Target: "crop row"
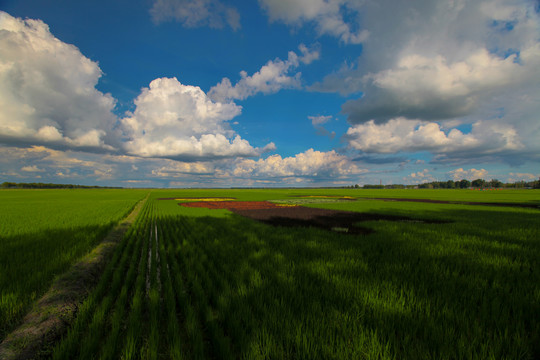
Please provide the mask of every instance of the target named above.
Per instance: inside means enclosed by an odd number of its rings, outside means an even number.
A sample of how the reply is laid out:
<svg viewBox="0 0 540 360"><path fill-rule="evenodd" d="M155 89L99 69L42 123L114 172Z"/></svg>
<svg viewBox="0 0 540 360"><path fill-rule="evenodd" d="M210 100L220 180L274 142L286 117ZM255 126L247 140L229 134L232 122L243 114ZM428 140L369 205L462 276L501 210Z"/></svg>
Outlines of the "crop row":
<svg viewBox="0 0 540 360"><path fill-rule="evenodd" d="M495 232L496 240L483 237L468 226L465 214L461 220L467 225L377 222L370 225L378 231L368 236L352 236L315 229L273 227L234 215L226 217L192 217L184 207L177 214L158 201L149 200L138 219L117 249L98 286L81 308L75 324L54 350L53 359L90 358L205 359L215 358L234 359L279 358L300 359L382 358L387 359L446 358L533 358L540 353L536 345L540 335L539 270L535 259L539 252L538 229L514 232L507 239ZM510 222L534 221L534 215L506 213ZM486 226L495 227L486 216Z"/></svg>
<svg viewBox="0 0 540 360"><path fill-rule="evenodd" d="M27 190L1 190L0 195L0 341L19 324L22 318L36 300L40 298L49 287L56 276L64 272L76 261L93 249L104 237L114 224L125 216L145 194L145 191L106 190L49 190L45 191Z"/></svg>
<svg viewBox="0 0 540 360"><path fill-rule="evenodd" d="M191 242L193 229L179 222L172 223L165 218L158 218L154 204L149 202L115 253L98 286L80 308L76 321L67 334L54 350L53 359L90 358L114 359L121 357L126 359L139 358L175 358L202 359L210 357L233 358L231 346L223 329L216 320L216 307L218 303L218 295L225 285L218 277L219 273L202 249Z"/></svg>

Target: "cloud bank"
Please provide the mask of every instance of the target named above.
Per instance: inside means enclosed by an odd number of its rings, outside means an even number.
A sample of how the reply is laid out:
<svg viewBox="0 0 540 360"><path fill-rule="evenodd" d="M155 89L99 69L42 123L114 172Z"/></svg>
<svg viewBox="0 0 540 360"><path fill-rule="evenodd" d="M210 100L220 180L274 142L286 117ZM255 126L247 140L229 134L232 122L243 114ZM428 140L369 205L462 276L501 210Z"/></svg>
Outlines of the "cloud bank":
<svg viewBox="0 0 540 360"><path fill-rule="evenodd" d="M261 151L254 148L248 142L237 135L230 129L227 122L241 113L241 107L233 103L223 103L213 102L199 87L183 85L175 78L161 78L151 81L149 88L144 88L141 93L135 100L136 110L121 120L121 125L127 137L125 148L129 154L145 157L164 157L182 160L207 159L225 157L259 156ZM267 150L272 149L273 145L269 144Z"/></svg>
<svg viewBox="0 0 540 360"><path fill-rule="evenodd" d="M497 124L486 122L476 122L469 133L464 133L456 128L445 130L437 123L418 120L409 120L405 118L390 119L387 123L378 125L372 120L364 124L356 125L348 129L346 136L350 146L354 149L369 153L376 153L387 154L401 152L416 152L427 151L437 154L443 154L447 157L458 156L474 152L476 156L497 153L517 151L523 148L515 129L511 125Z"/></svg>
<svg viewBox="0 0 540 360"><path fill-rule="evenodd" d="M365 41L369 36L369 31L361 29L355 29L355 21L351 22L345 20L346 15L351 16L357 20L359 19L358 6L358 2L353 1L333 0L259 0L259 4L268 14L271 21L279 21L291 26L300 26L306 23L314 25L316 30L319 35L328 35L337 37L344 43L359 44Z"/></svg>
<svg viewBox="0 0 540 360"><path fill-rule="evenodd" d="M20 143L45 144L59 148L71 148L90 149L94 151L116 149L120 146L113 129L116 119L112 112L116 103L111 95L102 93L94 88L102 74L97 63L83 56L75 46L64 43L51 34L47 25L39 20L23 20L15 18L4 12L0 13L0 139L7 143Z"/></svg>
<svg viewBox="0 0 540 360"><path fill-rule="evenodd" d="M524 162L531 158L538 159L540 130L540 89L540 18L537 1L529 0L442 1L416 0L402 2L389 0L343 1L320 2L311 10L303 0L281 1L261 1L261 6L267 10L271 19L282 21L293 26L301 26L317 19L335 16L337 8L350 10L354 16L340 18L347 26L370 34L362 42L362 53L355 62L343 65L308 88L313 91L333 92L350 97L341 107L351 126L346 136L352 148L363 151L385 153L404 151L427 151L457 159L458 151L469 151L468 155L462 153L461 159L490 154L493 161L514 157L514 162ZM465 123L472 129L471 133L452 128Z"/></svg>
<svg viewBox="0 0 540 360"><path fill-rule="evenodd" d="M153 80L134 101L136 109L120 119L114 114L115 100L110 94L104 94L95 88L102 73L97 63L84 56L75 46L67 44L54 37L46 24L38 20L24 20L15 18L4 12L0 13L0 139L3 143L15 145L44 145L57 149L71 149L95 152L111 152L146 157L160 157L190 161L237 157L259 156L263 152L274 150L276 145L270 143L261 149L255 148L229 128L228 121L239 115L242 108L232 102L222 103L213 101L198 87L181 84L176 78L161 78ZM314 55L307 50L301 58L292 53L287 67Z"/></svg>
<svg viewBox="0 0 540 360"><path fill-rule="evenodd" d="M247 159L240 161L236 166L233 172L234 176L239 177L268 178L295 178L316 177L320 179L342 179L361 174L365 171L345 156L339 154L334 151L322 152L311 149L291 157L282 158L280 155L272 155L264 159L255 160Z"/></svg>
<svg viewBox="0 0 540 360"><path fill-rule="evenodd" d="M472 180L481 179L487 179L488 177L488 171L484 169L477 169L473 168L466 170L463 169L463 168L459 168L448 172L448 174L452 180L457 181L464 179L472 181Z"/></svg>

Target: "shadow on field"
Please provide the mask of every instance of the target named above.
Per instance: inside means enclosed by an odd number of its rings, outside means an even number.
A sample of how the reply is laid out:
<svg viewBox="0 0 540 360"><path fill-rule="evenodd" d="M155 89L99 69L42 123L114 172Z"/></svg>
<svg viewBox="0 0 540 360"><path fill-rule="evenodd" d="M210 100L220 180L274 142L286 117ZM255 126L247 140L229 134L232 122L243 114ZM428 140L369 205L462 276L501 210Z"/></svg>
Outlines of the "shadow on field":
<svg viewBox="0 0 540 360"><path fill-rule="evenodd" d="M206 289L214 287L219 295L218 300L210 301L215 317L214 321L228 338L234 358L288 358L333 359L374 357L408 359L431 358L540 358L540 228L537 212L473 209L419 213L419 217L448 220L452 223L439 224L374 221L366 223L374 232L366 236L348 236L319 229L272 226L234 215L229 218L205 218L171 217L160 222L165 228L181 221L194 230L189 241L204 248L212 272L209 283L202 285Z"/></svg>
<svg viewBox="0 0 540 360"><path fill-rule="evenodd" d="M360 226L359 223L370 221L390 221L407 222L430 223L443 223L448 222L443 220L423 219L413 219L407 216L401 215L400 216L389 214L374 214L306 207L301 206L267 209L232 210L237 214L257 220L270 225L276 226L302 228L316 228L353 235L363 234L366 235L372 232L372 229Z"/></svg>
<svg viewBox="0 0 540 360"><path fill-rule="evenodd" d="M17 326L35 301L49 288L56 276L63 273L78 259L94 248L103 238L111 228L112 224L100 226L89 226L60 229L49 229L27 234L1 237L2 247L0 254L0 286L2 298L0 305L0 342L4 339L7 334ZM100 274L94 274L94 283L98 279Z"/></svg>

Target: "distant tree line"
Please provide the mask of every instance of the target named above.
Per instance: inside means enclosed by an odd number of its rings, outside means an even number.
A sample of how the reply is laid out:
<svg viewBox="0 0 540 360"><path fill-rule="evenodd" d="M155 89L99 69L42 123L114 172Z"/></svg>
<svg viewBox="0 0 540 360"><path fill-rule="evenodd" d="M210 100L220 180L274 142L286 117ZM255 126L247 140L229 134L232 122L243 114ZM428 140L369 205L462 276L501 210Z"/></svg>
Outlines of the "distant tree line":
<svg viewBox="0 0 540 360"><path fill-rule="evenodd" d="M0 188L7 189L82 189L105 188L117 188L115 187L90 186L81 185L67 184L38 183L21 183L9 182L5 182L0 185Z"/></svg>
<svg viewBox="0 0 540 360"><path fill-rule="evenodd" d="M522 181L511 183L503 183L497 179L493 179L489 181L482 179L478 179L471 181L464 179L457 181L450 180L446 181L437 181L424 183L416 185L390 184L392 185L374 185L368 184L361 186L357 184L348 187L351 188L376 189L411 189L415 188L424 189L463 189L476 188L480 189L493 188L519 188L540 189L540 179L538 180L528 182Z"/></svg>

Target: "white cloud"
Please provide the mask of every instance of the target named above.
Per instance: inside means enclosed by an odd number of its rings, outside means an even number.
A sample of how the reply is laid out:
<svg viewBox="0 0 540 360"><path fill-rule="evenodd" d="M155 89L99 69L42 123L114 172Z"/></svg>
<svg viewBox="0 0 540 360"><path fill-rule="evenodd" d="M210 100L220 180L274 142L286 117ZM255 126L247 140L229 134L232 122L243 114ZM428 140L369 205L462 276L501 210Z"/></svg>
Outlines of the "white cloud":
<svg viewBox="0 0 540 360"><path fill-rule="evenodd" d="M513 182L526 181L532 181L540 179L540 175L536 174L528 173L518 173L510 172L507 181L513 183Z"/></svg>
<svg viewBox="0 0 540 360"><path fill-rule="evenodd" d="M332 119L332 116L308 116L308 117L311 121L313 126L321 125L325 123L326 123Z"/></svg>
<svg viewBox="0 0 540 360"><path fill-rule="evenodd" d="M408 184L418 184L431 182L436 181L436 178L431 174L430 173L429 169L422 169L424 170L412 173L408 176L403 178L404 182Z"/></svg>
<svg viewBox="0 0 540 360"><path fill-rule="evenodd" d="M301 85L301 73L299 72L292 75L288 74L302 63L308 64L319 58L320 51L316 48L312 49L308 49L305 45L301 44L299 48L302 54L301 57L291 50L288 54L288 59L284 61L280 59L270 60L257 72L250 76L244 71L240 72L241 79L233 86L229 78L223 78L221 82L216 85L209 90L208 95L213 101L225 102L233 100L242 100L259 93L268 94L275 93L284 88L299 88Z"/></svg>
<svg viewBox="0 0 540 360"><path fill-rule="evenodd" d="M157 177L170 178L187 177L195 175L204 175L213 176L216 170L215 166L210 162L190 162L190 163L174 161L170 161L165 165L160 167L152 170L152 175Z"/></svg>
<svg viewBox="0 0 540 360"><path fill-rule="evenodd" d="M464 179L472 181L472 180L481 179L487 179L488 175L488 171L484 169L477 169L473 168L466 170L465 171L463 168L459 168L448 172L448 174L454 181L458 181Z"/></svg>
<svg viewBox="0 0 540 360"><path fill-rule="evenodd" d="M345 156L339 154L334 151L322 152L310 149L293 157L282 158L280 155L272 155L264 159L254 160L248 159L240 161L236 166L233 172L233 176L245 178L281 178L285 177L312 178L317 177L324 180L345 178L363 173L365 170L360 168L353 162Z"/></svg>
<svg viewBox="0 0 540 360"><path fill-rule="evenodd" d="M509 54L522 51L538 43L539 17L532 0L493 0L473 1L467 0L445 1L419 0L400 1L388 0L364 0L351 2L360 14L360 20L356 20L357 24L370 32L370 36L363 44L362 56L358 60L358 68L343 69L340 78L345 80L360 79L365 75L396 68L403 59L412 56L418 56L433 59L440 55L447 64L454 64L469 58L481 49L486 49L504 59ZM336 81L332 86L336 91L339 85ZM354 91L362 91L361 86Z"/></svg>
<svg viewBox="0 0 540 360"><path fill-rule="evenodd" d="M317 135L327 136L331 139L335 138L336 133L334 131L330 132L322 125L329 121L334 117L330 116L308 116L312 123L312 125L317 131Z"/></svg>
<svg viewBox="0 0 540 360"><path fill-rule="evenodd" d="M51 34L47 25L39 20L24 20L15 18L4 12L0 12L0 139L7 143L40 143L58 147L71 148L87 148L111 150L119 145L112 130L117 118L112 113L116 101L109 95L101 93L95 87L102 73L98 65L81 54L75 46L64 43Z"/></svg>
<svg viewBox="0 0 540 360"><path fill-rule="evenodd" d="M233 103L225 103L213 102L199 87L183 85L175 78L161 78L151 81L149 88L144 88L139 96L135 100L136 110L121 120L122 128L128 138L125 144L126 151L130 154L145 157L163 157L188 160L233 157L257 156L264 150L275 148L271 143L264 149L255 149L249 143L231 130L227 121L241 114L241 107Z"/></svg>
<svg viewBox="0 0 540 360"><path fill-rule="evenodd" d="M438 123L415 120L409 120L405 118L395 118L383 124L377 124L372 120L364 124L358 124L348 129L346 136L351 148L365 152L386 154L400 152L413 152L428 151L448 157L457 156L465 156L472 158L488 154L507 152L508 153L522 149L523 146L515 130L511 125L495 124L479 121L474 124L470 133L465 133L456 128L445 130Z"/></svg>
<svg viewBox="0 0 540 360"><path fill-rule="evenodd" d="M236 8L224 4L218 0L155 0L150 12L154 22L158 23L175 20L181 23L186 27L198 27L207 26L220 29L226 24L236 31L241 27L240 20L240 16Z"/></svg>
<svg viewBox="0 0 540 360"><path fill-rule="evenodd" d="M261 149L255 148L229 128L228 121L240 114L242 108L234 103L221 103L212 101L199 87L184 85L173 79L164 78L156 79L134 100L136 108L133 113L128 112L124 118L118 119L112 112L116 102L111 95L99 92L95 87L102 73L97 63L83 56L75 46L64 43L51 34L47 25L39 20L20 20L0 11L0 141L6 144L31 145L44 145L58 149L76 149L94 152L114 152L146 157L167 157L192 161L213 158L257 156L263 152L275 149L275 145L271 143ZM301 45L301 57L291 52L287 61L282 63L287 67L296 67L301 62L310 62L319 55ZM248 78L260 92L275 88L275 84L284 85L280 78L267 82L267 88L254 76ZM62 171L63 176L69 173Z"/></svg>
<svg viewBox="0 0 540 360"><path fill-rule="evenodd" d="M424 170L419 172L413 173L410 174L410 177L413 178L420 178L422 179L427 177L430 176L429 171L428 169L424 169Z"/></svg>
<svg viewBox="0 0 540 360"><path fill-rule="evenodd" d="M317 31L321 35L327 34L338 38L345 43L359 44L367 40L369 36L368 30L356 29L354 22L347 22L343 16L346 12L349 16L354 16L358 19L358 10L357 6L358 2L353 1L333 0L258 0L261 7L267 11L271 21L281 21L289 25L297 26L307 23L314 23Z"/></svg>
<svg viewBox="0 0 540 360"><path fill-rule="evenodd" d="M466 59L452 63L442 56L427 57L415 54L406 56L400 59L395 67L362 76L362 81L365 85L366 94L363 98L345 103L342 110L348 114L350 123L359 123L374 119L379 122L387 120L397 115L412 118L419 118L428 120L439 119L449 119L473 113L478 107L491 99L495 94L506 91L510 88L524 87L538 83L540 79L540 43L522 50L519 57L515 54L503 58L482 48L471 54Z"/></svg>
<svg viewBox="0 0 540 360"><path fill-rule="evenodd" d="M371 121L380 124L400 118L445 122L446 127L469 124L493 133L495 145L491 146L493 159L505 157L509 148L521 148L513 153L514 161L523 162L533 158L537 159L540 152L540 124L538 115L540 110L540 41L540 14L537 10L535 1L527 0L440 1L422 0L397 1L385 0L365 0L356 4L359 17L352 20L371 34L362 45L362 54L355 63L345 65L325 77L323 81L310 86L311 91L336 92L346 95L361 94L343 104L342 109L352 125L365 124ZM472 136L462 136L457 133L459 139L447 139L438 150L423 139L420 148L441 152L448 147L448 140L452 142L476 139L484 149L489 148L487 137L476 131ZM506 139L507 146L501 146L502 139ZM489 123L497 130L489 131ZM503 150L498 156L495 148Z"/></svg>
<svg viewBox="0 0 540 360"><path fill-rule="evenodd" d="M39 166L33 165L29 166L23 166L21 169L21 171L28 172L43 172L46 170L39 168L37 167Z"/></svg>
<svg viewBox="0 0 540 360"><path fill-rule="evenodd" d="M95 179L99 180L106 179L112 179L116 172L116 166L109 162L106 155L78 153L78 152L56 150L42 146L33 146L29 148L11 147L0 147L0 164L4 163L7 168L13 172L19 168L24 173L17 176L22 178L27 177L31 179L35 178L35 173L39 173L41 178L53 179L57 177L75 179Z"/></svg>

